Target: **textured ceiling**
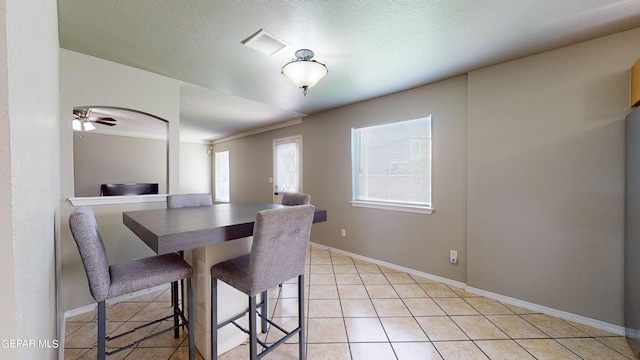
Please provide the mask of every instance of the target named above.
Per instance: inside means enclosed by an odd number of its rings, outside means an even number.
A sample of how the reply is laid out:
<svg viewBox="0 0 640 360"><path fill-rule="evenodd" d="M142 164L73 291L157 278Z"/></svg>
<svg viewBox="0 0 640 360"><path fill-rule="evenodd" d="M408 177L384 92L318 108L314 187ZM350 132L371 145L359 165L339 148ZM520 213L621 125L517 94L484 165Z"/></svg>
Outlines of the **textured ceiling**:
<svg viewBox="0 0 640 360"><path fill-rule="evenodd" d="M212 140L255 128L411 88L467 72L471 70L633 28L640 27L640 8L638 0L571 0L345 1L240 1L58 0L60 42L61 47L178 79L184 82L181 91L181 123L184 136L195 139ZM326 64L330 72L306 96L280 73L281 66L293 58L295 50L307 47L315 52L315 59ZM287 47L272 57L245 46L240 42L262 28L288 43Z"/></svg>

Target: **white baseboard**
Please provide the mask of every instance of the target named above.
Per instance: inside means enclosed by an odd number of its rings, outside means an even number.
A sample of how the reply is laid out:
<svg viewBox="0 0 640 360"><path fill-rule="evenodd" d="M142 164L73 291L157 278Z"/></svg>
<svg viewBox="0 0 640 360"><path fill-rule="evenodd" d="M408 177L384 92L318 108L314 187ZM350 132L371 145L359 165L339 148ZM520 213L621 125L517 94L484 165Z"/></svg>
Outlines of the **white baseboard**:
<svg viewBox="0 0 640 360"><path fill-rule="evenodd" d="M60 325L59 339L58 355L58 359L60 360L64 360L65 339L66 329L66 318L63 318Z"/></svg>
<svg viewBox="0 0 640 360"><path fill-rule="evenodd" d="M628 329L622 326L612 324L571 313L513 298L468 286L465 283L422 272L375 259L319 244L310 242L311 246L328 250L351 257L387 267L432 280L457 287L461 288L468 292L537 312L553 316L598 329L610 332L614 334L629 337L640 338L640 330Z"/></svg>
<svg viewBox="0 0 640 360"><path fill-rule="evenodd" d="M465 288L466 284L458 281L419 271L394 264L349 252L342 250L311 242L310 243L311 246L329 250L333 252L348 256L375 264L383 266L410 274L422 277L427 279L446 284L461 288Z"/></svg>
<svg viewBox="0 0 640 360"><path fill-rule="evenodd" d="M626 328L626 337L633 339L635 339L640 340L640 330L638 329Z"/></svg>
<svg viewBox="0 0 640 360"><path fill-rule="evenodd" d="M567 312L548 307L514 298L467 286L464 289L469 292L502 302L524 308L533 311L549 315L598 329L610 332L617 335L625 336L625 327L608 323L598 320Z"/></svg>

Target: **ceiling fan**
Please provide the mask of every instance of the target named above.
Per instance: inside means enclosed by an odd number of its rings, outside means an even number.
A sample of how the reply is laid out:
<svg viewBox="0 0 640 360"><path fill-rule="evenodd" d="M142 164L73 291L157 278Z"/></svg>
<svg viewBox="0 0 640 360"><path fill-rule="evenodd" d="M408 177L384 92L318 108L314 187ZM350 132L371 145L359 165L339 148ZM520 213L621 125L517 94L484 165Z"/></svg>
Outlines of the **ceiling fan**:
<svg viewBox="0 0 640 360"><path fill-rule="evenodd" d="M94 117L90 116L91 112L90 108L85 109L83 108L73 109L73 117L72 126L74 130L79 131L91 131L97 128L92 123L99 124L109 126L115 126L117 120L109 117Z"/></svg>

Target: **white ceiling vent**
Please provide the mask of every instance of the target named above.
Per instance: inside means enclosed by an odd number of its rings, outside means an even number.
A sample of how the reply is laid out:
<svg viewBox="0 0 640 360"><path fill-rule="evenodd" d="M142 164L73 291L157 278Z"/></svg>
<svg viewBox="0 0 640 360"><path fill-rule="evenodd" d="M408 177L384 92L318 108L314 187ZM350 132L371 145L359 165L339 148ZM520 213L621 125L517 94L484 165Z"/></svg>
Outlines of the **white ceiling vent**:
<svg viewBox="0 0 640 360"><path fill-rule="evenodd" d="M270 34L262 29L261 29L246 39L242 41L242 45L243 44L262 53L270 56L273 55L284 48L289 45L287 43Z"/></svg>

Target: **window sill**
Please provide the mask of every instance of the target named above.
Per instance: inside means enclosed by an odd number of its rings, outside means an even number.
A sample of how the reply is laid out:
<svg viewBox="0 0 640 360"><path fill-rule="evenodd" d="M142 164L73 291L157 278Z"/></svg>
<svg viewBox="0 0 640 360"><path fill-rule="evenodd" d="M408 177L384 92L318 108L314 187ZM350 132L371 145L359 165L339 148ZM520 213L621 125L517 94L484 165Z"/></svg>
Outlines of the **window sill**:
<svg viewBox="0 0 640 360"><path fill-rule="evenodd" d="M370 202L356 201L350 201L351 205L355 207L370 208L383 210L398 211L403 212L418 213L427 215L431 215L435 209L416 206L404 205L391 204Z"/></svg>
<svg viewBox="0 0 640 360"><path fill-rule="evenodd" d="M109 196L87 197L74 197L68 199L73 206L84 206L107 205L138 203L142 203L166 201L167 194L161 194L155 195L144 195L122 196Z"/></svg>

